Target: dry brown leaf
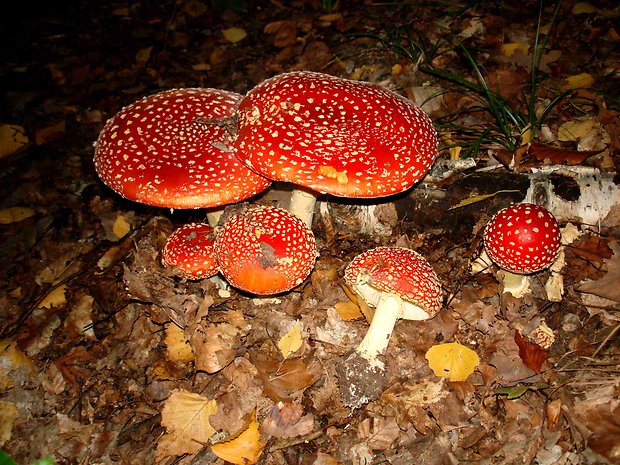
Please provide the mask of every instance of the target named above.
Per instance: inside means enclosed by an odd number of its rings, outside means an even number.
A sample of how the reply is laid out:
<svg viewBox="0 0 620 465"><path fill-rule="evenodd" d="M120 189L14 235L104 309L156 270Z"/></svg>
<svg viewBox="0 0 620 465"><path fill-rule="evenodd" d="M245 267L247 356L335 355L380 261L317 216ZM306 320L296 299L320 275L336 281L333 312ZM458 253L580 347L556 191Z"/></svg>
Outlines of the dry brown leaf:
<svg viewBox="0 0 620 465"><path fill-rule="evenodd" d="M266 442L261 439L261 435L258 424L254 416L246 429L238 436L232 440L216 444L211 447L213 453L222 459L237 465L250 465L256 463L261 454Z"/></svg>
<svg viewBox="0 0 620 465"><path fill-rule="evenodd" d="M602 150L597 150L581 151L570 149L552 147L534 142L532 142L529 147L529 151L537 160L551 164L566 165L579 165L589 158L602 152Z"/></svg>
<svg viewBox="0 0 620 465"><path fill-rule="evenodd" d="M0 390L2 391L18 385L26 381L35 373L35 366L29 357L17 347L17 343L11 339L2 339L0 342Z"/></svg>
<svg viewBox="0 0 620 465"><path fill-rule="evenodd" d="M273 40L273 45L279 48L283 48L294 45L297 41L297 30L295 21L287 20L280 20L268 23L264 28L263 32L266 34L270 34L274 35Z"/></svg>
<svg viewBox="0 0 620 465"><path fill-rule="evenodd" d="M546 405L546 412L547 428L551 431L555 430L558 425L561 418L561 415L563 403L560 399L556 399Z"/></svg>
<svg viewBox="0 0 620 465"><path fill-rule="evenodd" d="M66 127L66 122L63 120L53 125L36 129L34 138L36 145L42 145L46 143L50 142L64 134Z"/></svg>
<svg viewBox="0 0 620 465"><path fill-rule="evenodd" d="M269 415L263 420L262 427L263 432L272 436L282 438L290 438L309 434L314 428L314 416L311 414L303 415L304 410L302 406L293 402L277 402L273 407Z"/></svg>
<svg viewBox="0 0 620 465"><path fill-rule="evenodd" d="M68 334L74 337L83 336L92 340L96 340L95 334L93 329L92 312L92 308L94 299L91 295L79 294L73 298L74 302L75 302L69 314L64 322L64 327Z"/></svg>
<svg viewBox="0 0 620 465"><path fill-rule="evenodd" d="M11 439L11 435L14 422L19 416L18 410L16 406L13 402L0 400L0 447L2 447Z"/></svg>
<svg viewBox="0 0 620 465"><path fill-rule="evenodd" d="M536 344L525 340L517 329L514 335L514 339L519 348L519 355L524 364L529 368L537 373L541 373L543 364L547 358L547 353L543 348Z"/></svg>
<svg viewBox="0 0 620 465"><path fill-rule="evenodd" d="M577 290L581 292L592 294L608 299L620 302L620 286L617 285L620 283L620 242L616 241L609 244L613 251L613 257L606 262L607 271L603 277L597 280L587 282L579 286Z"/></svg>
<svg viewBox="0 0 620 465"><path fill-rule="evenodd" d="M208 373L214 373L219 371L230 363L236 356L237 347L240 343L243 332L237 326L227 323L217 323L199 327L191 336L191 345L195 353L196 365L196 369L205 371Z"/></svg>
<svg viewBox="0 0 620 465"><path fill-rule="evenodd" d="M45 308L50 309L53 307L58 307L62 305L66 304L66 294L67 286L68 285L64 284L53 288L41 301L38 306L38 308Z"/></svg>
<svg viewBox="0 0 620 465"><path fill-rule="evenodd" d="M317 456L315 460L312 465L343 465L342 462L341 462L334 458L332 456L322 452L318 452Z"/></svg>
<svg viewBox="0 0 620 465"><path fill-rule="evenodd" d="M174 391L165 402L163 407L161 424L165 427L167 432L160 440L157 447L157 455L159 459L170 456L196 453L203 447L215 432L209 421L209 417L217 412L218 407L216 401L188 391L179 389Z"/></svg>
<svg viewBox="0 0 620 465"><path fill-rule="evenodd" d="M366 440L369 448L373 450L388 450L400 434L400 429L394 418L385 419L379 418L367 418L358 425L358 437Z"/></svg>

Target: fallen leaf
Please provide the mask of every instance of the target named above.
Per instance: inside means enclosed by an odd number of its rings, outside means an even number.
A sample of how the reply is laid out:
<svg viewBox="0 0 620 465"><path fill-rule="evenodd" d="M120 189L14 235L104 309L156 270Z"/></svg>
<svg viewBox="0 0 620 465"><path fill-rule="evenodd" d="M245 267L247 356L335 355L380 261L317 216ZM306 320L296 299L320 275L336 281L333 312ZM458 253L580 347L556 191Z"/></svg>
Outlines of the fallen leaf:
<svg viewBox="0 0 620 465"><path fill-rule="evenodd" d="M480 195L467 198L461 201L457 204L448 208L448 210L452 210L473 204L484 201L497 195L501 193L519 192L515 190L501 190L493 193L489 194Z"/></svg>
<svg viewBox="0 0 620 465"><path fill-rule="evenodd" d="M136 63L140 65L143 65L149 60L153 46L149 46L151 47L146 47L139 50L135 55Z"/></svg>
<svg viewBox="0 0 620 465"><path fill-rule="evenodd" d="M560 399L556 399L546 405L546 412L547 428L550 430L555 430L558 425L561 418L562 408L563 403Z"/></svg>
<svg viewBox="0 0 620 465"><path fill-rule="evenodd" d="M53 307L58 307L62 305L66 304L66 294L67 285L63 284L52 289L43 299L39 304L37 308L45 308L50 309Z"/></svg>
<svg viewBox="0 0 620 465"><path fill-rule="evenodd" d="M587 150L580 151L571 149L551 147L534 142L532 142L529 147L529 151L534 157L540 161L559 165L564 164L573 166L582 164L587 159L602 152L602 150Z"/></svg>
<svg viewBox="0 0 620 465"><path fill-rule="evenodd" d="M241 41L247 36L247 32L242 28L234 27L230 27L232 28L223 29L222 32L226 40L232 43L236 43Z"/></svg>
<svg viewBox="0 0 620 465"><path fill-rule="evenodd" d="M25 207L8 207L10 208L0 209L0 224L9 224L19 222L31 217L35 215L35 211L29 208Z"/></svg>
<svg viewBox="0 0 620 465"><path fill-rule="evenodd" d="M34 140L37 145L42 145L46 143L50 142L64 134L66 129L66 123L64 120L50 126L39 128L35 130Z"/></svg>
<svg viewBox="0 0 620 465"><path fill-rule="evenodd" d="M355 302L349 301L345 301L343 302L339 302L334 305L334 307L337 313L343 321L349 321L359 319L365 317L361 311L359 306Z"/></svg>
<svg viewBox="0 0 620 465"><path fill-rule="evenodd" d="M304 411L302 406L296 403L288 401L289 402L279 402L275 403L269 415L263 420L262 427L263 432L272 436L282 438L290 438L309 434L314 428L314 416L311 414L303 415Z"/></svg>
<svg viewBox="0 0 620 465"><path fill-rule="evenodd" d="M559 141L564 141L577 142L579 150L600 150L605 149L607 144L610 142L610 138L603 128L600 122L594 118L587 118L589 119L568 121L560 125L558 129L557 137Z"/></svg>
<svg viewBox="0 0 620 465"><path fill-rule="evenodd" d="M14 422L20 415L16 406L13 402L0 400L0 447L2 447L11 439L11 435ZM4 464L8 462L0 460L0 463Z"/></svg>
<svg viewBox="0 0 620 465"><path fill-rule="evenodd" d="M315 460L312 465L343 465L342 462L341 462L329 455L319 451Z"/></svg>
<svg viewBox="0 0 620 465"><path fill-rule="evenodd" d="M519 355L525 366L537 373L541 373L543 364L546 360L547 356L547 352L543 348L536 344L525 340L517 329L514 335L514 339L519 348Z"/></svg>
<svg viewBox="0 0 620 465"><path fill-rule="evenodd" d="M511 57L517 50L521 51L525 55L527 55L529 51L529 44L524 42L516 42L514 43L508 43L502 44L502 54L507 57Z"/></svg>
<svg viewBox="0 0 620 465"><path fill-rule="evenodd" d="M122 214L118 214L113 224L112 230L115 236L119 239L123 237L129 233L131 229L131 225L129 223Z"/></svg>
<svg viewBox="0 0 620 465"><path fill-rule="evenodd" d="M500 387L495 390L495 395L506 395L508 399L516 399L520 397L528 391L532 390L533 391L545 389L549 387L549 386L545 384L536 386L532 385L527 385L519 383L513 386Z"/></svg>
<svg viewBox="0 0 620 465"><path fill-rule="evenodd" d="M581 73L579 74L570 76L565 79L565 83L563 87L565 89L576 89L587 88L592 86L594 82L594 78L590 74L586 73Z"/></svg>
<svg viewBox="0 0 620 465"><path fill-rule="evenodd" d="M166 434L160 438L157 448L157 455L159 459L164 457L196 453L203 447L215 432L209 421L209 417L218 411L218 407L216 401L185 390L178 389L173 391L169 398L165 402L162 411L161 423L166 429Z"/></svg>
<svg viewBox="0 0 620 465"><path fill-rule="evenodd" d="M579 2L575 4L574 5L571 11L572 15L589 14L596 13L598 10L595 6L587 2Z"/></svg>
<svg viewBox="0 0 620 465"><path fill-rule="evenodd" d="M215 455L228 462L238 465L248 465L256 463L261 454L266 442L262 441L259 426L254 416L245 430L238 436L232 440L212 445L211 449Z"/></svg>
<svg viewBox="0 0 620 465"><path fill-rule="evenodd" d="M596 295L603 298L620 302L620 286L617 285L620 281L620 242L616 241L609 244L614 253L612 257L606 263L607 270L604 276L596 280L587 281L579 286L577 289L580 292Z"/></svg>
<svg viewBox="0 0 620 465"><path fill-rule="evenodd" d="M17 343L11 339L2 339L0 342L0 389L2 391L20 384L35 373L35 366L29 357L17 347Z"/></svg>
<svg viewBox="0 0 620 465"><path fill-rule="evenodd" d="M367 418L358 425L358 437L366 440L368 447L372 450L388 450L400 434L400 429L394 418L387 419L379 418Z"/></svg>
<svg viewBox="0 0 620 465"><path fill-rule="evenodd" d="M301 325L299 321L296 321L292 326L287 333L282 336L277 343L277 346L280 351L285 359L298 350L302 347L303 342L302 338Z"/></svg>
<svg viewBox="0 0 620 465"><path fill-rule="evenodd" d="M21 149L29 143L29 140L25 133L25 129L21 126L14 124L0 124L0 158L6 157L16 152Z"/></svg>
<svg viewBox="0 0 620 465"><path fill-rule="evenodd" d="M167 325L165 332L164 340L167 350L167 355L168 359L174 362L183 364L188 363L194 360L194 355L190 344L187 342L184 331L176 325L171 323L172 324Z"/></svg>
<svg viewBox="0 0 620 465"><path fill-rule="evenodd" d="M283 48L294 45L297 40L297 30L295 21L289 20L279 20L268 23L264 28L263 32L267 34L274 34L273 45L279 48Z"/></svg>
<svg viewBox="0 0 620 465"><path fill-rule="evenodd" d="M436 376L445 377L452 381L462 381L466 380L468 376L472 374L474 370L478 365L480 361L476 352L458 343L447 343L433 346L427 351L425 356L429 363L430 368L433 370Z"/></svg>

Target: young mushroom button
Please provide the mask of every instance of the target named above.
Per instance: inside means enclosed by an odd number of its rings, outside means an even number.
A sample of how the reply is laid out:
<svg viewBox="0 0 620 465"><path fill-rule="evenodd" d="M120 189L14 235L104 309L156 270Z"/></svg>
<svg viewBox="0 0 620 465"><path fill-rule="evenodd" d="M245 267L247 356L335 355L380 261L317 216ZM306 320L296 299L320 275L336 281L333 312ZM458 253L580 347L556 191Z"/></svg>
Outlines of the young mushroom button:
<svg viewBox="0 0 620 465"><path fill-rule="evenodd" d="M302 283L313 269L317 254L314 236L299 218L282 209L273 207L255 207L232 217L226 221L217 235L214 248L216 261L223 276L234 287L253 294L272 295L287 291Z"/></svg>
<svg viewBox="0 0 620 465"><path fill-rule="evenodd" d="M526 274L538 272L550 266L556 259L560 250L561 234L558 224L554 216L544 208L537 205L526 203L520 203L505 208L500 211L490 220L485 229L484 236L484 245L487 253L493 262L506 271L517 274Z"/></svg>
<svg viewBox="0 0 620 465"><path fill-rule="evenodd" d="M261 83L250 91L239 104L239 124L237 136L232 144L236 154L246 165L269 179L290 182L315 192L343 197L376 198L403 192L422 179L437 157L437 135L430 118L411 101L383 87L369 83L349 80L314 72L291 72L278 75ZM295 190L289 211L300 216L308 226L312 216L316 194L301 189ZM303 206L296 204L297 199L304 197L303 192L310 203Z"/></svg>
<svg viewBox="0 0 620 465"><path fill-rule="evenodd" d="M372 366L382 367L382 363L376 358L387 348L390 337L397 319L420 320L430 319L438 313L442 305L442 291L438 277L426 259L416 252L409 249L397 247L377 247L355 257L345 270L345 281L370 305L376 308L371 324L363 340L356 350L363 357L369 361Z"/></svg>
<svg viewBox="0 0 620 465"><path fill-rule="evenodd" d="M124 108L109 120L100 133L95 146L94 162L97 173L105 184L120 195L134 201L154 206L170 208L201 208L218 207L243 200L264 190L270 185L270 181L255 173L239 162L228 147L231 136L223 125L236 109L242 95L217 89L187 88L169 90L148 96Z"/></svg>
<svg viewBox="0 0 620 465"><path fill-rule="evenodd" d="M162 262L164 266L176 266L179 270L182 276L188 279L201 279L210 277L216 274L218 270L215 260L213 249L214 241L214 229L207 224L199 223L192 223L180 227L169 236L162 252Z"/></svg>

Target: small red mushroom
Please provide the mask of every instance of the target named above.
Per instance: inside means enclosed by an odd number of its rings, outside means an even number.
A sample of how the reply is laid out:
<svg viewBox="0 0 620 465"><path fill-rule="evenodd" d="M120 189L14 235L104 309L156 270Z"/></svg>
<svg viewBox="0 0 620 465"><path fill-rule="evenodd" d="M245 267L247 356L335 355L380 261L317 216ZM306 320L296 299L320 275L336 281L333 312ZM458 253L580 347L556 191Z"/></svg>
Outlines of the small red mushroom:
<svg viewBox="0 0 620 465"><path fill-rule="evenodd" d="M314 236L299 218L283 209L272 207L254 207L227 220L218 232L214 246L215 258L221 273L232 286L252 294L269 295L285 292L302 283L312 270L317 256L317 251Z"/></svg>
<svg viewBox="0 0 620 465"><path fill-rule="evenodd" d="M501 268L515 274L528 274L537 272L549 267L556 259L560 250L561 232L555 217L546 209L535 204L519 203L500 210L487 224L484 234L484 243L485 249L490 258Z"/></svg>
<svg viewBox="0 0 620 465"><path fill-rule="evenodd" d="M345 197L372 198L387 196L405 191L423 178L437 157L437 135L430 118L411 101L383 87L369 83L349 80L314 72L291 72L278 75L261 83L250 91L239 104L239 125L237 135L232 145L237 156L250 168L270 179L290 182L319 193ZM299 209L295 203L298 199L296 190L289 211L300 216L308 226L311 222L316 194L300 190L308 203Z"/></svg>
<svg viewBox="0 0 620 465"><path fill-rule="evenodd" d="M95 145L94 163L97 173L105 184L120 195L134 201L154 206L170 208L201 208L218 207L243 200L264 190L270 185L270 181L250 170L236 159L228 146L231 136L222 123L235 112L242 95L217 89L188 88L168 90L148 96L124 108L106 122Z"/></svg>
<svg viewBox="0 0 620 465"><path fill-rule="evenodd" d="M387 348L390 337L397 319L420 320L430 319L438 313L442 305L442 292L439 280L431 265L418 253L409 249L398 247L377 247L356 256L347 267L344 276L347 283L370 305L376 308L371 324L363 340L355 351L370 362L371 366L382 368L382 364L377 358Z"/></svg>
<svg viewBox="0 0 620 465"><path fill-rule="evenodd" d="M190 223L179 228L172 233L168 238L162 252L162 263L166 266L176 266L180 271L182 276L188 279L201 279L210 277L214 275L219 271L215 260L213 248L214 242L214 228L207 224L201 223Z"/></svg>

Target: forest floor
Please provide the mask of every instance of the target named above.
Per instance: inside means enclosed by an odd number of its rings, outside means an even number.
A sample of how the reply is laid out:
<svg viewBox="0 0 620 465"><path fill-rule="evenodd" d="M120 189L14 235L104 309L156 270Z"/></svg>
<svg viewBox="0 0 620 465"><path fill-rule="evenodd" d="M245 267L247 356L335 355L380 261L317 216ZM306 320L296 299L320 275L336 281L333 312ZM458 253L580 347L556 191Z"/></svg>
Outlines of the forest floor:
<svg viewBox="0 0 620 465"><path fill-rule="evenodd" d="M554 18L554 5L545 5L540 16L537 2L388 3L368 1L208 1L117 2L50 2L36 8L28 2L14 3L2 26L0 174L0 447L19 464L27 465L48 456L60 464L195 464L254 463L280 465L393 464L620 464L620 200L619 9L616 2L563 2ZM441 150L435 167L423 182L404 194L371 203L326 197L313 226L319 248L315 270L301 286L273 298L256 298L209 280L186 281L161 266L160 251L168 235L183 223L205 220L205 211L154 208L122 199L99 180L93 165L93 143L108 118L142 96L172 88L211 87L244 93L269 76L292 70L310 70L381 84L425 106L441 136ZM438 317L424 321L398 321L389 343L380 396L354 409L344 405L338 368L368 330L367 311L344 285L343 270L355 255L378 245L397 245L415 249L430 262L441 280L444 298ZM504 292L502 273L495 265L471 269L481 252L483 227L498 209L524 199L545 205L558 217L564 243L556 266L529 277L530 291L519 297ZM433 372L426 357L429 348L454 341L476 352L480 360L464 380L452 381ZM277 205L286 194L286 185L250 201ZM492 94L468 90L456 76L480 86L479 70ZM505 126L491 113L527 115ZM546 39L536 60L535 39Z"/></svg>

